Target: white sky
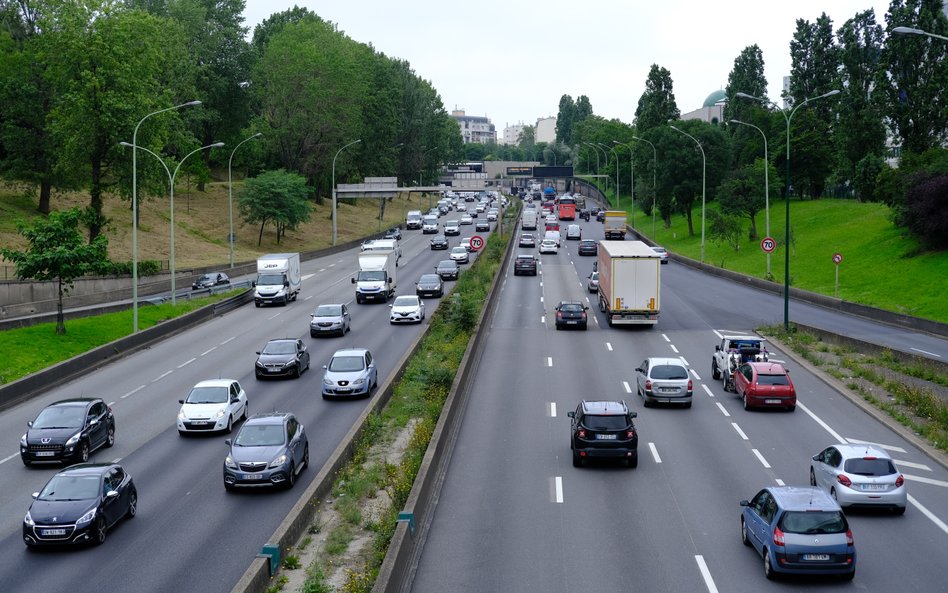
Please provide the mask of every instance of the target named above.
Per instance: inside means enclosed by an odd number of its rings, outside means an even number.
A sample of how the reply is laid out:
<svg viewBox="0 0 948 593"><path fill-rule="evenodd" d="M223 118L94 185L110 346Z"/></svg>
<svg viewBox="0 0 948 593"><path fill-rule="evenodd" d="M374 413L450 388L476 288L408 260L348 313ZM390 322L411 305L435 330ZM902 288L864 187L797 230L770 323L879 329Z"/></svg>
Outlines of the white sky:
<svg viewBox="0 0 948 593"><path fill-rule="evenodd" d="M736 57L744 48L756 43L762 50L770 99L779 101L783 78L790 72L789 45L799 17L812 23L825 11L832 20L834 31L857 13L873 7L877 22L884 26L889 0L546 0L542 2L518 0L482 0L460 4L430 0L336 0L332 2L269 0L246 0L245 25L251 29L272 14L300 4L337 25L349 38L372 45L387 56L408 60L417 75L431 82L441 97L446 110L465 109L468 115L487 115L495 125L500 138L506 124L535 124L539 117L556 116L561 95L588 95L595 114L631 123L652 63L670 70L675 98L682 114L699 108L710 93L725 87Z"/></svg>

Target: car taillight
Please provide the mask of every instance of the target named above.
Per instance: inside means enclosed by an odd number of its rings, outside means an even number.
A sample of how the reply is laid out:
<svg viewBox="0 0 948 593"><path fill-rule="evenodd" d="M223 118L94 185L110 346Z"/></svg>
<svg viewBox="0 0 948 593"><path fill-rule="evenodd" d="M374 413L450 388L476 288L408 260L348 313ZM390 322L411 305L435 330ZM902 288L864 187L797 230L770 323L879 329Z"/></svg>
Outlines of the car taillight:
<svg viewBox="0 0 948 593"><path fill-rule="evenodd" d="M875 460L878 458L874 456L865 456L867 457L863 457L863 460Z"/></svg>
<svg viewBox="0 0 948 593"><path fill-rule="evenodd" d="M838 482L843 485L847 487L851 487L852 485L852 481L844 474L839 474L837 477Z"/></svg>
<svg viewBox="0 0 948 593"><path fill-rule="evenodd" d="M626 438L629 439L633 438L635 435L635 431L633 430L628 430L626 433Z"/></svg>
<svg viewBox="0 0 948 593"><path fill-rule="evenodd" d="M558 311L556 315L558 319L559 318L562 318L562 312L560 312Z"/></svg>
<svg viewBox="0 0 948 593"><path fill-rule="evenodd" d="M577 436L580 438L586 438L586 431L583 429L579 429L577 433Z"/></svg>
<svg viewBox="0 0 948 593"><path fill-rule="evenodd" d="M582 312L581 314L581 318L584 319L586 319L587 315L585 312Z"/></svg>
<svg viewBox="0 0 948 593"><path fill-rule="evenodd" d="M895 483L896 487L902 487L904 483L904 479L903 475L900 474L897 479Z"/></svg>
<svg viewBox="0 0 948 593"><path fill-rule="evenodd" d="M773 535L773 541L775 545L781 546L785 546L785 538L784 534L780 529L775 527Z"/></svg>
<svg viewBox="0 0 948 593"><path fill-rule="evenodd" d="M854 546L854 538L851 530L848 529L846 533L847 541L847 545L850 546Z"/></svg>
<svg viewBox="0 0 948 593"><path fill-rule="evenodd" d="M652 385L650 380L647 379L645 383L645 390L649 391L650 390L652 389Z"/></svg>
<svg viewBox="0 0 948 593"><path fill-rule="evenodd" d="M689 391L693 391L693 384L692 380L689 379L687 386L687 390Z"/></svg>

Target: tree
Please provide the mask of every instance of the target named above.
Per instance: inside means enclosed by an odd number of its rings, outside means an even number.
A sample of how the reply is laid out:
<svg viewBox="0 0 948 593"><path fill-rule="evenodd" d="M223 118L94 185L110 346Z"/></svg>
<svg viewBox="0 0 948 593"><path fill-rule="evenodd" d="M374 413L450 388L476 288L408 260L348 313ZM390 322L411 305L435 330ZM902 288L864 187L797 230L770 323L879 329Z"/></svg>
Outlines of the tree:
<svg viewBox="0 0 948 593"><path fill-rule="evenodd" d="M249 224L260 224L258 247L262 242L262 235L266 224L274 224L276 228L276 238L278 243L287 230L294 230L300 223L308 220L312 208L308 200L312 190L307 186L305 178L300 175L283 170L267 171L254 178L247 179L238 195L238 203L243 220Z"/></svg>
<svg viewBox="0 0 948 593"><path fill-rule="evenodd" d="M729 75L725 91L728 98L724 108L724 121L734 119L757 126L767 135L768 131L768 119L761 103L735 97L738 91L767 101L766 87L767 83L764 73L764 62L760 48L756 44L745 48L735 60L733 68ZM763 151L763 140L760 134L752 128L742 125L727 126L735 147L735 166L740 167L752 163Z"/></svg>
<svg viewBox="0 0 948 593"><path fill-rule="evenodd" d="M721 213L726 215L746 218L750 220L749 239L753 240L758 238L756 217L766 206L764 189L765 183L764 166L769 167L768 180L770 187L770 193L775 196L779 194L780 184L776 169L772 164L764 162L763 158L758 158L754 163L733 171L729 177L720 185L717 192Z"/></svg>
<svg viewBox="0 0 948 593"><path fill-rule="evenodd" d="M663 163L659 173L659 181L668 196L674 196L674 211L685 215L688 222L689 235L695 236L692 213L695 203L702 197L702 154L693 140L669 128L658 137L661 144L655 143ZM730 145L727 135L721 128L699 120L677 121L675 126L697 139L703 149L706 161L705 174L705 202L712 201L723 176L730 166Z"/></svg>
<svg viewBox="0 0 948 593"><path fill-rule="evenodd" d="M658 126L662 126L671 121L678 120L680 116L680 112L676 104L673 91L673 82L669 71L653 63L646 81L646 90L639 99L636 111L634 124L637 131L641 133Z"/></svg>
<svg viewBox="0 0 948 593"><path fill-rule="evenodd" d="M18 278L42 281L56 281L58 285L57 320L56 334L66 334L63 311L63 297L72 287L75 279L86 274L104 270L108 265L106 237L101 235L86 245L78 226L83 216L81 209L74 208L63 212L53 212L46 218L38 219L32 227L19 220L16 225L18 232L28 240L29 248L25 251L3 248L0 252L6 259L14 263Z"/></svg>
<svg viewBox="0 0 948 593"><path fill-rule="evenodd" d="M948 247L948 175L940 174L919 174L914 180L906 195L906 207L903 213L902 221L909 230L932 248L940 249Z"/></svg>
<svg viewBox="0 0 948 593"><path fill-rule="evenodd" d="M560 143L569 142L572 136L572 129L576 112L576 105L573 101L570 95L564 95L560 97L556 126L555 142Z"/></svg>
<svg viewBox="0 0 948 593"><path fill-rule="evenodd" d="M742 228L740 221L736 218L715 210L708 210L707 234L712 241L720 241L728 245L733 248L735 252L739 251L740 247Z"/></svg>

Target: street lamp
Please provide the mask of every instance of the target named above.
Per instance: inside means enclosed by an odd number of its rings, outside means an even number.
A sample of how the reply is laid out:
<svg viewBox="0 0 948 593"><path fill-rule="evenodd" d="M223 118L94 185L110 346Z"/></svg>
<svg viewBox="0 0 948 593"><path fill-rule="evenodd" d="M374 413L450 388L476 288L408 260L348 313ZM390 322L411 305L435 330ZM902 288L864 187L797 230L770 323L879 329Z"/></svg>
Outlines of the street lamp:
<svg viewBox="0 0 948 593"><path fill-rule="evenodd" d="M336 218L337 198L335 179L335 167L336 159L343 150L353 145L361 142L361 139L357 139L345 145L337 151L334 157L332 165L332 236L332 245L335 246L337 237L337 222Z"/></svg>
<svg viewBox="0 0 948 593"><path fill-rule="evenodd" d="M599 154L598 150L594 150L596 157L596 175L598 178L599 172ZM581 144L592 147L593 145L589 142L584 142Z"/></svg>
<svg viewBox="0 0 948 593"><path fill-rule="evenodd" d="M605 165L608 165L608 161L609 159L608 154L604 148L598 143L589 142L588 145L594 148L597 152L597 179L599 175L599 171L598 158L599 150L602 150L604 155ZM607 177L605 185L608 186L608 177Z"/></svg>
<svg viewBox="0 0 948 593"><path fill-rule="evenodd" d="M630 151L630 195L631 205L630 209L631 215L631 219L630 223L632 228L634 229L634 160L634 150L631 144L624 144L614 140L613 141L616 145L628 147Z"/></svg>
<svg viewBox="0 0 948 593"><path fill-rule="evenodd" d="M735 119L732 119L728 122L743 125L756 129L762 135L764 143L765 191L765 236L770 238L769 196L769 171L768 148L767 139L765 133L758 127L752 124ZM766 267L768 279L771 277L771 267L770 252L766 252Z"/></svg>
<svg viewBox="0 0 948 593"><path fill-rule="evenodd" d="M140 126L145 120L154 115L188 106L194 106L202 104L200 100L194 100L188 102L149 113L138 122L133 131L133 140L131 146L133 150L133 193L132 198L133 220L132 245L132 294L133 316L133 334L139 330L138 315L138 260L137 237L138 218L137 193L137 133Z"/></svg>
<svg viewBox="0 0 948 593"><path fill-rule="evenodd" d="M234 236L232 198L232 162L234 154L241 145L246 142L255 138L259 137L263 134L258 132L240 142L235 147L230 156L228 163L228 188L229 210L229 260L230 268L234 268Z"/></svg>
<svg viewBox="0 0 948 593"><path fill-rule="evenodd" d="M706 217L705 213L706 197L706 156L702 146L696 138L674 126L670 125L672 129L692 139L701 151L703 164L702 169L702 225L701 248L701 261L703 264L705 253L705 225Z"/></svg>
<svg viewBox="0 0 948 593"><path fill-rule="evenodd" d="M796 111L811 101L836 95L841 93L837 88L821 95L803 100L787 114L787 110L779 108L775 103L764 98L756 97L739 91L734 95L740 98L752 100L773 105L784 116L786 123L786 180L785 191L786 211L785 234L785 272L784 295L784 326L786 331L790 331L789 318L789 289L790 285L789 262L790 216L790 129L792 118Z"/></svg>
<svg viewBox="0 0 948 593"><path fill-rule="evenodd" d="M890 31L895 34L921 35L943 40L948 41L948 37L932 33L927 32L921 29L904 26L897 26Z"/></svg>
<svg viewBox="0 0 948 593"><path fill-rule="evenodd" d="M655 145L651 142L642 138L633 135L634 140L645 142L650 145L653 151L653 204L652 209L653 229L652 238L655 239L656 235L656 202L657 192L656 179L657 157L657 153Z"/></svg>
<svg viewBox="0 0 948 593"><path fill-rule="evenodd" d="M616 192L616 207L617 211L620 207L619 198L619 156L617 151L615 147L610 147L610 152L614 152L616 159L616 184L615 188ZM617 142L614 139L613 142Z"/></svg>

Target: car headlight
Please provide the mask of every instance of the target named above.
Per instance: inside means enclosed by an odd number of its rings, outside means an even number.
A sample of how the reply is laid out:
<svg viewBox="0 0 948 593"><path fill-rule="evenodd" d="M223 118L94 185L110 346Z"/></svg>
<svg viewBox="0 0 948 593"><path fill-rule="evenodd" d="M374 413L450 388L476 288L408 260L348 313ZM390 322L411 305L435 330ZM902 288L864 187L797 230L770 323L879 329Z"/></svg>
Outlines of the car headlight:
<svg viewBox="0 0 948 593"><path fill-rule="evenodd" d="M31 515L29 511L27 511L24 517L24 523L27 525L32 526L30 527L35 526L35 522L32 520Z"/></svg>
<svg viewBox="0 0 948 593"><path fill-rule="evenodd" d="M275 468L280 467L286 463L288 459L287 455L285 453L278 456L269 464L268 468Z"/></svg>
<svg viewBox="0 0 948 593"><path fill-rule="evenodd" d="M360 378L353 381L353 385L361 385L365 383L365 378Z"/></svg>
<svg viewBox="0 0 948 593"><path fill-rule="evenodd" d="M238 467L234 460L233 459L230 455L227 455L224 462L225 466L231 469L237 469Z"/></svg>
<svg viewBox="0 0 948 593"><path fill-rule="evenodd" d="M327 386L333 386L334 384L335 383L331 380L327 378L323 378L323 384Z"/></svg>
<svg viewBox="0 0 948 593"><path fill-rule="evenodd" d="M225 413L225 411L224 409L220 409L214 414L214 418L215 418L219 419L223 417Z"/></svg>
<svg viewBox="0 0 948 593"><path fill-rule="evenodd" d="M92 521L95 517L97 508L93 508L87 512L78 519L76 523L78 525L88 523Z"/></svg>
<svg viewBox="0 0 948 593"><path fill-rule="evenodd" d="M21 436L20 443L21 447L25 447L24 448L28 446L27 439L27 434L25 433Z"/></svg>
<svg viewBox="0 0 948 593"><path fill-rule="evenodd" d="M79 441L81 434L81 432L75 434L66 441L65 446L71 446L75 445Z"/></svg>
<svg viewBox="0 0 948 593"><path fill-rule="evenodd" d="M189 420L188 419L187 415L185 414L184 409L181 409L178 414L177 416L178 420L185 421Z"/></svg>
<svg viewBox="0 0 948 593"><path fill-rule="evenodd" d="M257 367L261 367L261 368L265 366L263 362L262 361L258 359L255 364Z"/></svg>

